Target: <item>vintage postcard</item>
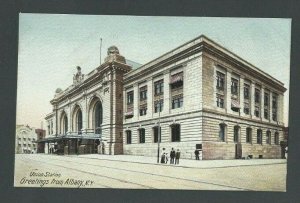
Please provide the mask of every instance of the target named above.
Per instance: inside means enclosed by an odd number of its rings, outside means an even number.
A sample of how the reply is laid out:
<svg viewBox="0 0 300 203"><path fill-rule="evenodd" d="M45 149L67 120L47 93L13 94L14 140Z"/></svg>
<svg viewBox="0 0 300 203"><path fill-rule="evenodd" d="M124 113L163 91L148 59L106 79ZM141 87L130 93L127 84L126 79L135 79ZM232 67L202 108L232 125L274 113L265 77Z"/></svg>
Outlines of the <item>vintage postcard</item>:
<svg viewBox="0 0 300 203"><path fill-rule="evenodd" d="M291 19L175 17L77 15L44 14L19 14L18 82L17 97L17 121L15 143L15 166L14 187L23 187L161 189L188 190L201 190L286 191L288 140L288 119L291 25Z"/></svg>

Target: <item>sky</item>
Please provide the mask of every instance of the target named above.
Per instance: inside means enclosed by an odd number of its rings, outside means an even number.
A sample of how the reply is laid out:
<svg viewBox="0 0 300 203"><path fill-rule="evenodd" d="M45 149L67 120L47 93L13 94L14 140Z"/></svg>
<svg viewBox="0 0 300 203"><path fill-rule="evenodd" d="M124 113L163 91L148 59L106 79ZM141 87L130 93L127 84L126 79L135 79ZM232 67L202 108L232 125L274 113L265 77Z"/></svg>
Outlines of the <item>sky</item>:
<svg viewBox="0 0 300 203"><path fill-rule="evenodd" d="M144 64L181 45L203 34L282 82L287 89L284 101L284 123L288 125L288 110L290 66L291 19L253 18L225 18L191 17L166 17L90 15L50 14L21 14L19 18L18 78L17 103L17 124L27 124L33 127L45 127L44 117L53 110L50 101L54 97L55 89L60 88L65 89L73 83L73 75L76 71L76 66L80 66L83 74L87 74L100 65L100 38L102 38L102 62L106 56L107 48L113 45L117 46L121 54L127 59Z"/></svg>

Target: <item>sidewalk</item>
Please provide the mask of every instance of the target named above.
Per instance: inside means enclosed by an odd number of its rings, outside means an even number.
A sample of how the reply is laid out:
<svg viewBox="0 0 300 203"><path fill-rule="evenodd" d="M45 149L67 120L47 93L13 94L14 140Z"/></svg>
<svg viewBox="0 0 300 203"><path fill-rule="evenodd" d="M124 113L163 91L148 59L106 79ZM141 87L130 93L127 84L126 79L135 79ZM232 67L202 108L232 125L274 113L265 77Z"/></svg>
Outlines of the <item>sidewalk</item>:
<svg viewBox="0 0 300 203"><path fill-rule="evenodd" d="M221 168L241 166L248 166L263 165L282 164L286 164L288 160L284 159L262 159L240 160L198 160L184 159L180 159L179 164L180 165L171 165L174 166L178 167L199 168ZM69 157L74 157L92 159L96 159L110 161L129 162L134 163L162 165L167 166L171 166L170 163L170 159L168 163L169 164L163 164L157 163L157 157L136 156L130 155L113 155L91 154L87 154L85 155L69 155Z"/></svg>

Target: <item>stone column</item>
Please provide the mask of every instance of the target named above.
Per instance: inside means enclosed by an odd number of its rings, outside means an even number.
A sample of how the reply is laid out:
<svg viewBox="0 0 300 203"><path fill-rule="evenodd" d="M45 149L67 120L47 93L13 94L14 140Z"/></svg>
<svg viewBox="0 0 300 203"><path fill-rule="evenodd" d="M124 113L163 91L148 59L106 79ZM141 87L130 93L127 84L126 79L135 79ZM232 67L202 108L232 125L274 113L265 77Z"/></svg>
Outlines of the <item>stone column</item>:
<svg viewBox="0 0 300 203"><path fill-rule="evenodd" d="M244 76L240 76L240 84L239 93L239 97L240 99L239 98L240 108L240 115L243 116L244 116Z"/></svg>
<svg viewBox="0 0 300 203"><path fill-rule="evenodd" d="M169 71L165 71L164 74L164 92L163 97L164 101L162 114L169 114L170 112L170 101L171 103L170 98L170 73ZM186 102L185 99L184 92L183 94L183 104L184 106Z"/></svg>
<svg viewBox="0 0 300 203"><path fill-rule="evenodd" d="M82 114L82 129L80 130L85 129L87 128L87 120L86 113L87 115L86 110L86 96L83 96L83 98L80 103L81 110Z"/></svg>
<svg viewBox="0 0 300 203"><path fill-rule="evenodd" d="M265 87L263 86L261 87L261 91L260 98L261 96L260 103L260 117L262 121L264 118L264 95L265 91L264 93Z"/></svg>
<svg viewBox="0 0 300 203"><path fill-rule="evenodd" d="M231 70L227 70L226 77L226 112L228 113L232 113L231 106L231 72L232 72Z"/></svg>
<svg viewBox="0 0 300 203"><path fill-rule="evenodd" d="M133 89L134 98L133 101L133 109L134 117L133 117L135 121L139 120L139 94L138 83L136 83L132 86L134 86Z"/></svg>
<svg viewBox="0 0 300 203"><path fill-rule="evenodd" d="M251 85L250 98L250 113L252 119L254 117L255 103L255 85L253 81L251 81Z"/></svg>
<svg viewBox="0 0 300 203"><path fill-rule="evenodd" d="M153 116L153 83L152 78L149 78L147 81L147 117L152 118Z"/></svg>

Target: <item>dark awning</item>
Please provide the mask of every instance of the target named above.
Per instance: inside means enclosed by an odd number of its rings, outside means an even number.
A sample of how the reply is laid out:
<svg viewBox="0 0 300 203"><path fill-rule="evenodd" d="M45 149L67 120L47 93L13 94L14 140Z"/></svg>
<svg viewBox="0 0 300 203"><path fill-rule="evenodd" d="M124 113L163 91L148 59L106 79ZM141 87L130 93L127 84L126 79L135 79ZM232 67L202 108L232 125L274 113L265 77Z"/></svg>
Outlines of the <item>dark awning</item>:
<svg viewBox="0 0 300 203"><path fill-rule="evenodd" d="M69 135L60 135L53 137L49 137L35 141L38 143L45 142L55 142L60 140L69 139L89 139L93 140L97 139L101 139L101 135L99 134L73 134Z"/></svg>
<svg viewBox="0 0 300 203"><path fill-rule="evenodd" d="M172 76L171 77L170 84L173 84L177 82L183 81L183 74L177 74Z"/></svg>

